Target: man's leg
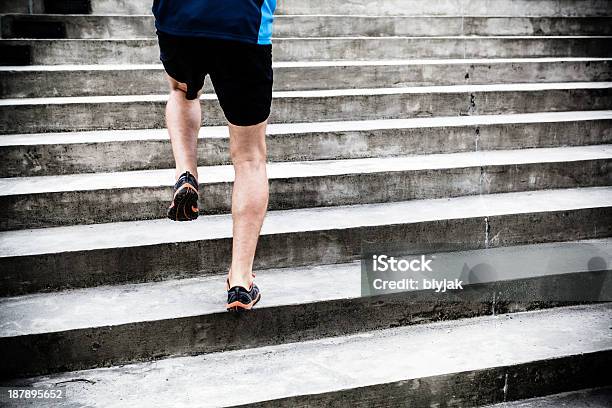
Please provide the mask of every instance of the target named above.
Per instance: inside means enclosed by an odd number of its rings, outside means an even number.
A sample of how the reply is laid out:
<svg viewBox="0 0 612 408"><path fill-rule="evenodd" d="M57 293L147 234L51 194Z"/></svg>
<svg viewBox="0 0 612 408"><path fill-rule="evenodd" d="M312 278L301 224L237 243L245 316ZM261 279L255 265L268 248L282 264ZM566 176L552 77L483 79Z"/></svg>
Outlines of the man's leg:
<svg viewBox="0 0 612 408"><path fill-rule="evenodd" d="M191 221L196 219L199 213L197 171L197 142L201 121L201 110L199 97L193 100L187 100L187 87L184 83L180 83L169 76L167 76L170 87L169 99L166 108L166 122L170 137L176 166L175 171L176 181L173 198L167 213L168 217L174 221Z"/></svg>
<svg viewBox="0 0 612 408"><path fill-rule="evenodd" d="M179 82L168 76L167 77L170 87L170 93L168 102L166 108L166 122L171 141L173 153L176 165L176 178L188 170L197 180L198 175L197 170L197 141L201 123L201 110L199 98L192 100L186 100L186 94L187 88L185 84Z"/></svg>
<svg viewBox="0 0 612 408"><path fill-rule="evenodd" d="M266 167L266 151L265 136L267 121L253 126L239 126L229 125L230 135L230 152L235 172L235 178L232 197L233 238L232 259L229 279L230 287L241 286L248 289L252 282L252 274L253 262L258 239L267 209L269 191Z"/></svg>

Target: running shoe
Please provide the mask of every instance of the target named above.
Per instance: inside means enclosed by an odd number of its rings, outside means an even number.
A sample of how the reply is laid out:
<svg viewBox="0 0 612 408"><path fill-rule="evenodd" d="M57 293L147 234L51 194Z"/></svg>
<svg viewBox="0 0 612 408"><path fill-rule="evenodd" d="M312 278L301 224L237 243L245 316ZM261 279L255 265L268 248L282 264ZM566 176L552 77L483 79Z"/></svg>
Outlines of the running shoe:
<svg viewBox="0 0 612 408"><path fill-rule="evenodd" d="M191 221L196 219L199 215L198 200L199 196L198 191L198 184L196 178L188 171L180 176L174 187L174 194L172 202L167 212L168 218L174 221Z"/></svg>
<svg viewBox="0 0 612 408"><path fill-rule="evenodd" d="M228 290L228 299L226 307L228 311L236 311L249 310L259 302L261 295L260 291L256 284L252 283L249 290L241 286L234 286Z"/></svg>

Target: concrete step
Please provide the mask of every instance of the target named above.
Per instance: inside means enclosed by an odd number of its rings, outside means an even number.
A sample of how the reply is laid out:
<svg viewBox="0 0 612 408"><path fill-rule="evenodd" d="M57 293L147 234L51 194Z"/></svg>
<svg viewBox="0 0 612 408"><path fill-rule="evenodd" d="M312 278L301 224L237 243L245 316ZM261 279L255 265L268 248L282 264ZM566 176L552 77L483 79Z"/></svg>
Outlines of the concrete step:
<svg viewBox="0 0 612 408"><path fill-rule="evenodd" d="M509 402L504 402L497 404L487 406L486 408L554 408L561 407L584 408L607 408L612 406L612 387L602 387L562 393L541 397Z"/></svg>
<svg viewBox="0 0 612 408"><path fill-rule="evenodd" d="M554 111L571 111L606 110L612 108L612 82L591 82L585 83L511 84L477 85L329 90L311 91L281 91L273 93L273 104L270 123L385 119L402 119L416 117L528 113ZM145 129L165 127L164 112L168 95L143 95L139 96L115 96L0 99L0 134L30 133L87 130L119 129ZM224 125L226 122L215 95L205 94L201 97L204 125Z"/></svg>
<svg viewBox="0 0 612 408"><path fill-rule="evenodd" d="M110 405L119 401L126 405L145 403L152 407L175 406L236 406L241 404L260 407L333 406L352 406L367 400L371 406L442 406L450 400L463 407L520 399L610 384L605 373L612 362L610 318L612 307L608 304L564 308L396 328L327 339L196 356L172 358L160 361L2 382L6 386L65 387L67 399L52 402L55 407L93 404ZM241 374L228 382L226 372ZM295 378L300 378L300 386L295 388Z"/></svg>
<svg viewBox="0 0 612 408"><path fill-rule="evenodd" d="M415 17L310 15L304 16L291 16L279 16L275 19L274 32L275 37L316 37L361 36L383 37L388 36L455 36L470 35L487 36L510 35L515 36L546 35L612 35L612 17ZM84 39L109 38L140 38L155 37L154 16L146 15L129 16L125 15L88 15L8 14L0 17L1 38L61 38Z"/></svg>
<svg viewBox="0 0 612 408"><path fill-rule="evenodd" d="M263 227L254 268L261 269L350 262L359 259L363 243L380 244L397 242L406 243L459 243L462 250L524 244L612 237L612 187L601 187L485 195L392 203L274 211L269 212ZM88 287L125 282L138 282L215 274L228 269L231 249L231 217L227 215L202 216L193 223L174 223L169 220L158 220L75 226L5 232L0 233L1 295L6 296L72 287Z"/></svg>
<svg viewBox="0 0 612 408"><path fill-rule="evenodd" d="M416 0L368 0L336 1L316 0L306 3L299 0L278 0L278 12L282 14L310 14L314 10L321 14L378 15L445 15L478 16L611 16L609 4L606 0L547 0L535 2L528 0L511 0L502 2L483 0L461 0L455 1L435 0L427 2ZM93 0L100 1L99 11L102 7L102 2L111 3L116 3L116 0Z"/></svg>
<svg viewBox="0 0 612 408"><path fill-rule="evenodd" d="M273 54L276 61L372 60L388 59L437 58L516 58L539 57L612 57L612 36L448 36L444 37L357 37L275 38ZM0 44L0 65L50 65L73 64L150 64L159 62L159 49L156 39L1 39Z"/></svg>
<svg viewBox="0 0 612 408"><path fill-rule="evenodd" d="M349 2L344 1L314 0L306 3L299 0L278 0L276 14L311 14L314 9L320 14L379 15L395 15L418 16L428 15L473 16L611 16L608 0L544 0L535 2L528 0L507 0L503 2L492 2L488 0L459 0L451 2L444 0L433 0L425 3L419 0L353 0ZM29 13L96 14L151 14L151 2L147 0L31 0L12 0L0 3L0 13Z"/></svg>
<svg viewBox="0 0 612 408"><path fill-rule="evenodd" d="M526 114L416 118L412 119L274 124L268 126L267 144L269 161L274 162L349 159L419 154L468 152L470 151L592 145L612 143L611 123L612 111L586 111L582 112L558 112ZM0 153L5 163L0 169L0 177L15 177L173 168L174 161L166 128L141 130L76 132L6 135L0 137ZM227 126L201 128L198 148L200 166L229 164L229 139Z"/></svg>
<svg viewBox="0 0 612 408"><path fill-rule="evenodd" d="M612 185L612 145L486 151L359 159L272 163L267 166L270 183L270 197L268 208L273 210L377 203L483 194L531 191L544 189L607 186ZM0 230L39 228L66 225L85 224L165 218L175 180L174 169L32 177L17 177L0 179L0 211L4 216L0 224ZM201 214L219 214L230 213L234 173L232 165L200 167Z"/></svg>
<svg viewBox="0 0 612 408"><path fill-rule="evenodd" d="M0 376L7 378L97 367L159 358L171 355L205 353L278 344L435 321L539 309L570 302L612 301L612 285L604 285L612 271L595 271L594 260L599 258L605 264L612 262L612 239L533 245L436 254L430 278L461 279L464 289L437 293L432 290L407 291L369 296L363 292L361 262L321 266L258 271L257 281L263 292L262 300L247 320L225 313L224 275L142 284L101 287L0 299L0 345L6 354ZM488 271L479 275L478 266L488 264ZM236 329L244 334L236 337Z"/></svg>
<svg viewBox="0 0 612 408"><path fill-rule="evenodd" d="M274 62L274 90L279 91L288 91L326 89L422 86L473 84L583 82L612 81L612 59L604 58L528 58L524 59L465 59L419 60L297 62ZM145 65L127 65L79 65L0 67L0 95L4 98L21 98L73 96L164 94L168 87L161 64ZM210 93L214 92L211 83L207 79L203 92Z"/></svg>

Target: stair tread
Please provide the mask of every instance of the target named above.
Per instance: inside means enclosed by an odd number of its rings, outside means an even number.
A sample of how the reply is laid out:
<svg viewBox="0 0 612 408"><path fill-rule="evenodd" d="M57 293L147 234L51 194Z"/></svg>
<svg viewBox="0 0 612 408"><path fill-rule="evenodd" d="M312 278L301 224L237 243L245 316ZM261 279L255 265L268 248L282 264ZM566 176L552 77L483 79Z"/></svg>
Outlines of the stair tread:
<svg viewBox="0 0 612 408"><path fill-rule="evenodd" d="M310 177L319 177L339 175L428 170L507 165L512 165L608 159L612 159L612 145L600 145L482 151L372 158L305 161L279 162L268 164L268 178L273 179L290 179ZM89 173L64 175L0 178L0 196L35 194L52 192L83 191L128 188L171 187L175 181L174 169L158 169L103 173ZM234 182L234 171L231 164L199 167L199 184Z"/></svg>
<svg viewBox="0 0 612 408"><path fill-rule="evenodd" d="M273 37L273 40L350 40L389 39L418 39L439 39L443 40L454 39L467 40L490 39L518 39L522 40L527 39L610 39L612 36L608 35L544 35L540 36L528 35L453 35L429 36L412 36L408 35L390 36L369 36L347 35L348 36L307 37L287 36L277 37ZM127 41L124 39L117 39L120 41ZM87 41L88 39L78 40L81 41ZM93 40L98 42L98 38ZM106 39L99 39L101 41ZM151 39L155 39L153 36ZM29 39L23 41L29 41Z"/></svg>
<svg viewBox="0 0 612 408"><path fill-rule="evenodd" d="M530 58L476 58L454 59L396 59L374 60L343 60L321 61L273 61L273 68L302 67L327 67L350 66L383 66L406 65L461 65L484 64L529 63L588 62L611 61L610 57L534 57ZM0 66L0 73L13 71L34 72L43 72L66 71L70 72L81 71L152 70L163 70L163 64L100 64L90 65L86 64L38 65L14 66Z"/></svg>
<svg viewBox="0 0 612 408"><path fill-rule="evenodd" d="M610 350L612 338L610 324L611 304L598 304L475 318L382 330L361 334L187 357L176 357L158 361L45 376L25 381L31 386L53 385L62 382L68 389L68 395L85 403L111 405L121 398L122 404L147 401L156 406L174 406L196 402L218 406L243 404L294 396L343 390L377 384L394 383L410 379L520 364ZM239 374L240 381L228 381L227 377ZM294 386L296 377L300 379L299 387Z"/></svg>
<svg viewBox="0 0 612 408"><path fill-rule="evenodd" d="M308 13L306 14L283 14L275 16L275 21L297 17L301 18L318 17L351 18L378 19L390 19L394 18L407 19L426 19L430 18L437 19L476 18L483 19L494 19L498 18L503 19L606 19L610 16L520 16L470 15L457 16L447 15L371 15L350 14ZM119 13L115 14L100 13L82 14L37 13L29 13L10 12L2 14L9 16L24 16L34 20L42 17L64 19L72 19L76 18L83 19L108 18L119 17L130 18L153 18L153 14L123 14Z"/></svg>
<svg viewBox="0 0 612 408"><path fill-rule="evenodd" d="M451 219L540 212L561 211L612 206L612 187L583 188L469 196L444 199L416 200L403 202L269 211L262 229L262 235L297 232L342 229L379 225L389 225ZM127 247L227 238L231 237L231 214L203 216L190 223L177 223L164 219L70 226L0 232L0 257L24 256L51 253Z"/></svg>
<svg viewBox="0 0 612 408"><path fill-rule="evenodd" d="M530 39L577 39L594 38L607 39L612 38L612 35L540 35L536 36L532 35L445 35L436 36L410 35L386 36L370 36L346 35L344 36L303 37L287 36L281 36L273 37L272 40L334 40L334 39L343 40L360 39L358 40L383 39L463 39ZM65 42L69 41L74 42L106 42L157 41L157 37L152 36L140 38L84 38L86 39L62 38L53 39L43 38L0 38L0 43L4 42L8 43L47 42L52 41L61 42Z"/></svg>
<svg viewBox="0 0 612 408"><path fill-rule="evenodd" d="M344 3L337 1L318 1L314 4L291 0L287 0L278 3L276 11L277 15L311 15L315 5L318 14L345 15L399 15L418 16L422 15L443 16L451 15L458 16L467 15L484 16L559 16L591 16L610 15L606 2L594 0L586 1L579 1L577 6L575 1L543 0L537 3L523 0L513 0L500 3L483 0L461 1L452 2L435 0L427 3L411 0L390 1L353 0L349 3ZM149 0L116 1L94 0L91 4L91 13L103 15L114 15L118 14L131 15L151 15L151 5ZM34 6L26 0L15 0L3 4L1 9L6 12L28 12L29 10L41 12L43 8ZM85 7L71 4L60 8L56 6L50 10L81 12Z"/></svg>
<svg viewBox="0 0 612 408"><path fill-rule="evenodd" d="M308 122L269 124L267 128L267 135L303 134L321 132L340 132L391 129L403 129L433 127L453 127L479 125L506 124L522 124L579 121L600 120L612 120L612 110L600 111L577 111L482 115L416 118L318 122ZM137 129L133 130L111 130L21 134L0 135L0 146L76 143L98 143L118 141L157 140L168 140L167 129ZM199 138L229 138L227 126L203 126L200 132Z"/></svg>
<svg viewBox="0 0 612 408"><path fill-rule="evenodd" d="M34 334L185 317L225 312L224 294L225 274L220 271L220 275L147 283L106 286L47 293L41 293L0 299L0 337ZM496 273L469 283L477 283L521 279L588 271L589 260L612 253L612 238L568 242L525 245L455 252L437 255L437 274L448 279L462 278L461 269L451 265L463 265L467 258L474 264L485 261ZM257 308L321 302L339 299L351 299L360 297L361 283L361 262L291 268L271 269L258 272L256 281L265 293Z"/></svg>
<svg viewBox="0 0 612 408"><path fill-rule="evenodd" d="M285 91L273 91L273 98L314 98L348 96L413 94L486 92L537 91L585 89L605 89L612 88L612 82L562 82L560 83L522 83L500 84L488 84L480 85L476 84L431 86L419 86L388 88L370 88L348 89ZM111 95L107 96L52 97L38 98L18 98L0 99L0 106L44 105L59 104L89 104L112 103L149 102L165 102L169 95ZM200 100L216 100L216 94L202 94Z"/></svg>

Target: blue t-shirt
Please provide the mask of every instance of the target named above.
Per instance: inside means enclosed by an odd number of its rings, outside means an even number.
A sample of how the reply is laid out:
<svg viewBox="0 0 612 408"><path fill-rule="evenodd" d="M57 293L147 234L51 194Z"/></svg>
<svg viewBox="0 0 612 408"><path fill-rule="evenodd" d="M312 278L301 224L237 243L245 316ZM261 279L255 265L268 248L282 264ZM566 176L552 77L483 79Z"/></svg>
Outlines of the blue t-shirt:
<svg viewBox="0 0 612 408"><path fill-rule="evenodd" d="M171 35L197 37L205 37L240 41L256 44L271 44L273 17L276 6L276 0L154 0L153 11L157 30Z"/></svg>

